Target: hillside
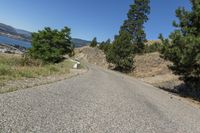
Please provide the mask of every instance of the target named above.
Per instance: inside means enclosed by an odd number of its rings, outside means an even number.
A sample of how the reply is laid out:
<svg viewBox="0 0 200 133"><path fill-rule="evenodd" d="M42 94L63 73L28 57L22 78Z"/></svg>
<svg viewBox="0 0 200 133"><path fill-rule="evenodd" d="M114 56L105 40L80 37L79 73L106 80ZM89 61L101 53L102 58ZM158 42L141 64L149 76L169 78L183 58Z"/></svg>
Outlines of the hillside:
<svg viewBox="0 0 200 133"><path fill-rule="evenodd" d="M25 30L19 29L15 29L18 34L26 36L26 37L30 37L31 39L31 32Z"/></svg>
<svg viewBox="0 0 200 133"><path fill-rule="evenodd" d="M0 24L0 35L2 35L10 37L16 39L30 41L31 37L31 32L25 31L26 30L17 29L11 26L1 23Z"/></svg>
<svg viewBox="0 0 200 133"><path fill-rule="evenodd" d="M151 84L157 87L166 87L171 89L175 86L180 84L181 83L178 79L178 77L173 74L168 68L168 64L169 66L171 63L166 61L160 57L159 53L155 52L156 53L150 53L142 55L137 55L135 58L135 64L134 62L135 67L134 71L128 74L141 80ZM104 68L109 68L109 63L106 62L106 60L104 52L103 52L97 48L85 47L81 48L79 48L75 50L76 54L76 58L84 60L92 64L94 64L100 66Z"/></svg>
<svg viewBox="0 0 200 133"><path fill-rule="evenodd" d="M171 63L171 62L166 61L159 56L161 55L157 52L154 53L149 53L142 55L137 55L135 58L135 68L133 72L128 75L136 77L140 79L157 87L165 87L171 89L175 86L181 83L179 82L177 75L176 77L168 67Z"/></svg>
<svg viewBox="0 0 200 133"><path fill-rule="evenodd" d="M0 24L0 32L12 34L17 34L16 30L14 30L16 29L8 25L1 23Z"/></svg>
<svg viewBox="0 0 200 133"><path fill-rule="evenodd" d="M88 46L87 46L80 48L76 48L75 51L75 57L80 60L83 60L92 64L94 64L100 66L104 68L108 68L109 65L108 64L106 61L106 58L104 52L100 50L97 48L92 48Z"/></svg>

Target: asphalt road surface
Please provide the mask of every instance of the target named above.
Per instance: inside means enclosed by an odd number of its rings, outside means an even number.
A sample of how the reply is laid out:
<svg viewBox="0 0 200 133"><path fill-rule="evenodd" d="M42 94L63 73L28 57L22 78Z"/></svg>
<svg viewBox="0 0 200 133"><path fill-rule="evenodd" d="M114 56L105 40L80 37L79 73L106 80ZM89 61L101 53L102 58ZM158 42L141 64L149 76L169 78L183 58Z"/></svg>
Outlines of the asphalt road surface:
<svg viewBox="0 0 200 133"><path fill-rule="evenodd" d="M5 94L0 94L0 133L62 133L200 133L200 109L194 107L182 101L177 98L173 98L167 93L130 77L114 72L97 68L99 67L92 66L87 73L70 79L50 84Z"/></svg>

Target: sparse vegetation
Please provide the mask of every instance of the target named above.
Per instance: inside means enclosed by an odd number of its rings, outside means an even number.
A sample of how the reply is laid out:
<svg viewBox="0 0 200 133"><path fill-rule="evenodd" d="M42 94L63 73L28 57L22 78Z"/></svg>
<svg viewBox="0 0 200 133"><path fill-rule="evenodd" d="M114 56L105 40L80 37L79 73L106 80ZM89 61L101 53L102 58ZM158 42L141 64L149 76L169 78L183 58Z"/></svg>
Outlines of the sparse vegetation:
<svg viewBox="0 0 200 133"><path fill-rule="evenodd" d="M163 46L162 43L158 42L153 42L152 44L148 43L147 42L144 48L144 53L149 53L156 52L160 52Z"/></svg>
<svg viewBox="0 0 200 133"><path fill-rule="evenodd" d="M51 30L53 29L47 27L42 30L32 34L32 46L23 56L19 55L11 54L1 54L0 57L0 86L4 86L11 81L15 81L28 80L28 78L35 78L33 79L39 78L52 77L52 76L68 74L70 72L70 68L72 68L74 64L75 63L68 60L65 60L64 55L68 54L70 56L74 55L74 47L72 43L71 44L70 29L66 27L65 27L59 31L60 30ZM0 92L5 92L1 90L0 90ZM83 67L81 64L81 68Z"/></svg>
<svg viewBox="0 0 200 133"><path fill-rule="evenodd" d="M9 80L16 80L26 78L33 78L47 76L55 74L60 74L69 73L70 68L72 68L73 64L75 64L70 61L64 61L60 63L56 64L41 64L43 63L39 60L37 60L29 59L29 64L27 60L28 59L24 59L26 57L18 56L20 55L15 55L1 54L0 57L0 84L2 84L5 82ZM24 61L25 60L26 60L26 62Z"/></svg>

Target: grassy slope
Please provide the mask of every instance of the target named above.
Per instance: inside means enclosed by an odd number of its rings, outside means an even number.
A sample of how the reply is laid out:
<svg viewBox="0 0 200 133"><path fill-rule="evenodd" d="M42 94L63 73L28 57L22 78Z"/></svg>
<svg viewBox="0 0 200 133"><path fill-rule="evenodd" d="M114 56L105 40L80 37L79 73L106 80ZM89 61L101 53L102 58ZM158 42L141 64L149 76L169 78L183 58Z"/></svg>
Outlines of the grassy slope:
<svg viewBox="0 0 200 133"><path fill-rule="evenodd" d="M72 68L73 64L75 64L70 61L65 61L58 64L52 65L52 64L40 66L34 66L22 65L22 58L20 55L16 55L0 54L0 85L1 85L10 80L17 80L27 78L31 78L44 77L55 74L65 74L70 72L70 68Z"/></svg>

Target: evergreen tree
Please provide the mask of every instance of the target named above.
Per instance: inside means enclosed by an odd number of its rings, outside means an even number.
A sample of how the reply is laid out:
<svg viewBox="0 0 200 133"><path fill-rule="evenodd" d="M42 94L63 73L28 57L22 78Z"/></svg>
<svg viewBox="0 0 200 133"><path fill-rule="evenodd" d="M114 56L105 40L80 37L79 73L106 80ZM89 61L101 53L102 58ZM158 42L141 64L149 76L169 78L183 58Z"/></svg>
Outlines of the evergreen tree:
<svg viewBox="0 0 200 133"><path fill-rule="evenodd" d="M95 38L97 37L93 38L92 43L91 41L90 47L96 47L97 45L97 38Z"/></svg>
<svg viewBox="0 0 200 133"><path fill-rule="evenodd" d="M176 11L176 15L179 19L179 23L173 22L174 25L177 29L170 35L169 39L164 39L161 35L160 38L164 44L164 48L162 50L162 57L168 60L173 62L173 65L169 67L172 69L175 74L180 75L180 78L185 81L185 82L189 87L193 88L192 91L195 92L194 94L200 98L200 1L198 0L190 0L192 5L192 9L191 11L187 11L183 8L178 8Z"/></svg>
<svg viewBox="0 0 200 133"><path fill-rule="evenodd" d="M144 48L144 43L146 40L146 35L144 29L144 23L147 22L148 18L148 14L150 14L150 5L149 7L150 0L135 0L134 4L129 6L131 9L129 11L127 15L128 19L124 21L123 27L122 25L121 28L120 32L125 31L129 33L131 35L132 39L131 41L135 48L135 51L133 52L139 53L143 52Z"/></svg>
<svg viewBox="0 0 200 133"><path fill-rule="evenodd" d="M105 42L106 41L102 41L99 46L99 49L104 50Z"/></svg>
<svg viewBox="0 0 200 133"><path fill-rule="evenodd" d="M110 43L111 45L111 40L109 38L105 43L109 45Z"/></svg>
<svg viewBox="0 0 200 133"><path fill-rule="evenodd" d="M109 39L105 42L103 41L99 46L100 49L104 51L104 53L107 53L108 49L110 49L111 45L111 40Z"/></svg>
<svg viewBox="0 0 200 133"><path fill-rule="evenodd" d="M122 31L119 36L116 36L115 40L111 46L112 46L108 51L106 55L106 57L107 61L116 65L116 69L120 71L127 72L132 70L133 66L133 51L131 43L131 35L126 32Z"/></svg>

